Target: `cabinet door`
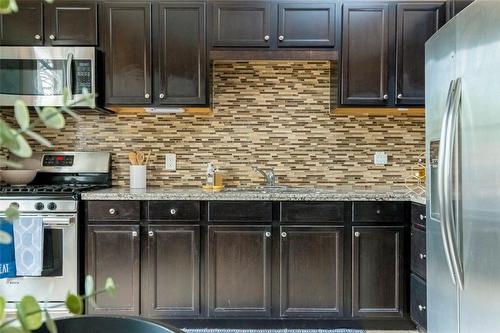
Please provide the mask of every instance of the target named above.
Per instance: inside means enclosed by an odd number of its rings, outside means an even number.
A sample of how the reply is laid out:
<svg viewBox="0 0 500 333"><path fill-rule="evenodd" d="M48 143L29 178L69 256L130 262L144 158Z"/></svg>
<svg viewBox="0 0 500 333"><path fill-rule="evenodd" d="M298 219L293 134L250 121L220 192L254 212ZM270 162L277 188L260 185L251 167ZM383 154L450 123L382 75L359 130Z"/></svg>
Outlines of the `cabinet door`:
<svg viewBox="0 0 500 333"><path fill-rule="evenodd" d="M266 317L270 316L271 274L271 228L266 226L209 226L208 245L208 312L210 317Z"/></svg>
<svg viewBox="0 0 500 333"><path fill-rule="evenodd" d="M287 3L283 2L278 4L278 47L333 47L335 43L335 3Z"/></svg>
<svg viewBox="0 0 500 333"><path fill-rule="evenodd" d="M342 233L343 227L281 227L280 254L280 315L288 317L336 317L342 315L343 292L343 240Z"/></svg>
<svg viewBox="0 0 500 333"><path fill-rule="evenodd" d="M250 2L216 2L212 4L213 14L213 33L212 42L213 46L238 47L269 47L271 38L271 6L269 2L248 1Z"/></svg>
<svg viewBox="0 0 500 333"><path fill-rule="evenodd" d="M86 274L90 275L94 278L96 290L103 289L107 278L109 277L113 279L117 286L117 292L115 296L110 296L104 293L95 297L95 307L87 301L87 314L112 314L139 315L139 299L140 281L139 277L140 267L140 249L139 226L135 225L90 225L87 227Z"/></svg>
<svg viewBox="0 0 500 333"><path fill-rule="evenodd" d="M474 1L472 0L448 0L450 12L449 14L451 18L452 17L456 15L464 9Z"/></svg>
<svg viewBox="0 0 500 333"><path fill-rule="evenodd" d="M445 18L446 6L444 2L436 3L401 3L397 4L397 32L396 55L396 105L425 105L425 42L445 23Z"/></svg>
<svg viewBox="0 0 500 333"><path fill-rule="evenodd" d="M195 316L199 314L200 304L200 226L148 226L147 264L147 284L143 284L143 290L147 291L148 296L144 303L143 313L151 317L166 317Z"/></svg>
<svg viewBox="0 0 500 333"><path fill-rule="evenodd" d="M151 86L152 82L151 69L151 3L115 2L105 2L104 7L104 40L106 77L106 103L118 105L139 105L150 104L152 100Z"/></svg>
<svg viewBox="0 0 500 333"><path fill-rule="evenodd" d="M93 46L97 45L97 3L85 1L55 1L54 4L46 6L47 30L47 42L53 45L77 45Z"/></svg>
<svg viewBox="0 0 500 333"><path fill-rule="evenodd" d="M194 104L206 104L206 66L205 23L205 4L201 2L185 2L181 3L160 3L159 44L160 55L159 64L160 79L159 98L160 104L179 104L183 105Z"/></svg>
<svg viewBox="0 0 500 333"><path fill-rule="evenodd" d="M18 12L10 14L0 15L0 45L5 46L38 46L43 45L44 41L43 18L43 5L42 1L35 0L37 1L18 1Z"/></svg>
<svg viewBox="0 0 500 333"><path fill-rule="evenodd" d="M403 237L404 227L352 227L352 312L354 317L401 317L403 313L404 296L403 287Z"/></svg>
<svg viewBox="0 0 500 333"><path fill-rule="evenodd" d="M342 103L348 105L385 105L389 103L388 77L389 21L388 12L390 6L386 3L373 3L365 2L361 4L344 4L343 11L342 65Z"/></svg>

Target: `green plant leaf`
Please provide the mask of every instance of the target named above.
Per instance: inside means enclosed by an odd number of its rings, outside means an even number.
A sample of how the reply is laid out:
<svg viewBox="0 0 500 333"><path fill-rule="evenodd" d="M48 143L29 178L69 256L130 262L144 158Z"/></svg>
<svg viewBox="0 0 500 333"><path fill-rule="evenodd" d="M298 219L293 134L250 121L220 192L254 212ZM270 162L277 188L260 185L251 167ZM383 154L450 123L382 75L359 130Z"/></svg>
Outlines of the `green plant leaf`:
<svg viewBox="0 0 500 333"><path fill-rule="evenodd" d="M116 291L116 287L112 278L108 277L106 280L104 289L105 289L106 292L113 296L114 296Z"/></svg>
<svg viewBox="0 0 500 333"><path fill-rule="evenodd" d="M6 302L4 297L2 296L0 296L0 324L4 321L5 317L5 308ZM1 238L0 241L1 243Z"/></svg>
<svg viewBox="0 0 500 333"><path fill-rule="evenodd" d="M83 118L82 117L67 107L62 107L63 111L76 120L79 121Z"/></svg>
<svg viewBox="0 0 500 333"><path fill-rule="evenodd" d="M64 128L65 124L65 120L63 115L61 111L53 107L44 107L39 114L41 119L45 125L49 128L56 129L60 129Z"/></svg>
<svg viewBox="0 0 500 333"><path fill-rule="evenodd" d="M12 204L5 210L5 212L4 213L6 218L8 221L12 221L18 219L19 217L19 212L18 207Z"/></svg>
<svg viewBox="0 0 500 333"><path fill-rule="evenodd" d="M0 167L6 166L10 168L16 168L18 169L22 168L22 164L17 162L12 161L3 159L4 158L0 158Z"/></svg>
<svg viewBox="0 0 500 333"><path fill-rule="evenodd" d="M10 152L18 156L18 157L25 158L31 157L32 153L32 149L27 141L21 134L17 134L15 137L16 141L16 145L6 144L4 144ZM11 128L12 133L16 133L16 131L12 129Z"/></svg>
<svg viewBox="0 0 500 333"><path fill-rule="evenodd" d="M4 231L0 230L0 244L10 244L12 241L12 236L8 233ZM0 305L0 312L3 310L4 310L1 303ZM2 320L2 314L0 313L0 323ZM1 300L0 299L0 304L1 302Z"/></svg>
<svg viewBox="0 0 500 333"><path fill-rule="evenodd" d="M66 306L70 313L77 315L79 315L83 313L83 303L82 298L74 294L68 293L65 303Z"/></svg>
<svg viewBox="0 0 500 333"><path fill-rule="evenodd" d="M25 331L31 331L36 330L41 327L42 323L42 316L40 307L37 301L33 296L27 295L22 298L20 302L16 304L17 312L17 318Z"/></svg>
<svg viewBox="0 0 500 333"><path fill-rule="evenodd" d="M14 0L0 0L0 14L10 14L18 11L18 7L16 1Z"/></svg>
<svg viewBox="0 0 500 333"><path fill-rule="evenodd" d="M17 132L10 127L6 122L1 119L0 120L0 143L4 146L17 146L16 134Z"/></svg>
<svg viewBox="0 0 500 333"><path fill-rule="evenodd" d="M1 329L0 328L0 333L25 333L27 332L23 332L23 330L19 327L14 326L10 325L5 327Z"/></svg>
<svg viewBox="0 0 500 333"><path fill-rule="evenodd" d="M53 147L52 143L41 135L37 133L30 130L26 130L25 133L25 134L33 139L42 145L46 146L47 147Z"/></svg>
<svg viewBox="0 0 500 333"><path fill-rule="evenodd" d="M85 296L89 297L93 294L94 290L94 281L91 275L87 275L85 279Z"/></svg>
<svg viewBox="0 0 500 333"><path fill-rule="evenodd" d="M30 123L30 118L28 109L25 103L21 100L17 100L14 104L14 112L16 120L22 130L26 130L29 127Z"/></svg>
<svg viewBox="0 0 500 333"><path fill-rule="evenodd" d="M47 310L44 311L45 315L45 325L47 329L50 333L57 333L57 327L55 323Z"/></svg>

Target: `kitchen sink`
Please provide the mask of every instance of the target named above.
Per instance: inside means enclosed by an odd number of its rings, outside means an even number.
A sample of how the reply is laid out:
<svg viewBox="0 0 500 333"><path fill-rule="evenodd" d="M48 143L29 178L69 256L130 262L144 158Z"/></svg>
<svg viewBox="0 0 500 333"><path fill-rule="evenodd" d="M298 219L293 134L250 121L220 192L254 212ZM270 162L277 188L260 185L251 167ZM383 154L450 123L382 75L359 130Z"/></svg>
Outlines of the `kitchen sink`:
<svg viewBox="0 0 500 333"><path fill-rule="evenodd" d="M243 187L227 188L223 191L230 192L249 192L270 193L305 193L303 192L309 193L320 192L321 190L314 188L293 187L289 187L284 185L279 185L275 186L269 186L247 187Z"/></svg>

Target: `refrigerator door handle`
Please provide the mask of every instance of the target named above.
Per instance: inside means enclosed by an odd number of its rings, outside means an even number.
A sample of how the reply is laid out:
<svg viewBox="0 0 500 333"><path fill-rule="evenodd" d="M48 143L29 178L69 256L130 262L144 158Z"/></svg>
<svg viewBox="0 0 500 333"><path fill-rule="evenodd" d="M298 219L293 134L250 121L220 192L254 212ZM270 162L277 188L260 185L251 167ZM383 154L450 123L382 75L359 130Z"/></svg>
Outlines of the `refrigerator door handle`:
<svg viewBox="0 0 500 333"><path fill-rule="evenodd" d="M447 213L448 229L448 238L451 261L455 274L456 281L459 288L463 291L464 285L464 277L462 260L459 255L457 240L457 227L453 202L452 198L453 194L453 188L452 184L453 178L451 174L451 171L453 167L453 155L458 127L458 119L461 101L461 78L457 78L455 81L455 92L451 104L449 122L448 143L446 155L447 160L445 164L447 176L444 180L446 201L445 201Z"/></svg>
<svg viewBox="0 0 500 333"><path fill-rule="evenodd" d="M438 184L437 188L439 200L439 206L441 218L441 231L444 250L446 259L453 284L456 284L455 274L450 254L449 231L449 220L447 215L446 194L447 166L445 165L447 161L448 139L448 133L450 129L450 122L449 120L451 111L452 103L454 99L456 81L452 80L449 87L446 104L446 110L443 119L440 140L438 159Z"/></svg>

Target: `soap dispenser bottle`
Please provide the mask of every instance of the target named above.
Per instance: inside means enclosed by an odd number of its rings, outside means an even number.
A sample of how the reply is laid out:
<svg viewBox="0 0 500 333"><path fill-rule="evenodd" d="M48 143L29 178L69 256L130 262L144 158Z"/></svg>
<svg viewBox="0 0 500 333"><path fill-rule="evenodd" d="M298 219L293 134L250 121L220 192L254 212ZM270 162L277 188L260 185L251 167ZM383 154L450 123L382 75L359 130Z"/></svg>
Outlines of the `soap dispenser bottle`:
<svg viewBox="0 0 500 333"><path fill-rule="evenodd" d="M213 164L212 163L208 163L207 170L207 176L206 185L209 187L213 187L214 185L215 168Z"/></svg>

